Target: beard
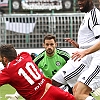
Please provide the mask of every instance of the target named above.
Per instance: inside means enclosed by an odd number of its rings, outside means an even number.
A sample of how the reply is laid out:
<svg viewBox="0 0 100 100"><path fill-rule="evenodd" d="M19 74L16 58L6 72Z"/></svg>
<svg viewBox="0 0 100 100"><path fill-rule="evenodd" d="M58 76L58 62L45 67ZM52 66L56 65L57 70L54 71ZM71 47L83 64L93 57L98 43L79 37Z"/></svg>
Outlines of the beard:
<svg viewBox="0 0 100 100"><path fill-rule="evenodd" d="M47 54L49 54L50 55L54 53L55 52L51 49L47 49L49 50L46 50Z"/></svg>

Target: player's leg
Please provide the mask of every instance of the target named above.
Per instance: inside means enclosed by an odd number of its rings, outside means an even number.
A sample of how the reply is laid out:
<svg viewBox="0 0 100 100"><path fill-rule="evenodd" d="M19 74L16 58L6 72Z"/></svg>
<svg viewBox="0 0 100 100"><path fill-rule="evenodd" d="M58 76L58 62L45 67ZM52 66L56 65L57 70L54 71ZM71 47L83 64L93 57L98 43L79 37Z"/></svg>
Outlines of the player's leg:
<svg viewBox="0 0 100 100"><path fill-rule="evenodd" d="M96 100L91 96L89 95L90 93L99 87L100 87L100 66L94 65L98 63L96 62L92 63L94 62L92 62L88 70L84 71L80 76L78 79L78 83L74 85L76 86L73 87L73 93L76 99L77 100ZM94 67L91 67L92 66Z"/></svg>
<svg viewBox="0 0 100 100"><path fill-rule="evenodd" d="M52 84L55 86L59 87L65 91L66 91L72 94L72 88L67 82L64 78L63 72L65 71L67 66L71 66L67 69L70 70L74 69L73 68L73 65L71 65L71 61L68 61L66 65L61 68L53 77L52 80ZM75 83L77 81L76 79Z"/></svg>
<svg viewBox="0 0 100 100"><path fill-rule="evenodd" d="M77 100L96 100L91 96L88 94L91 93L92 89L88 86L81 82L77 82L73 88L73 94L76 99Z"/></svg>
<svg viewBox="0 0 100 100"><path fill-rule="evenodd" d="M70 87L74 87L72 86L76 83L79 76L82 71L87 69L87 64L88 66L87 62L86 64L82 62L84 61L77 62L79 61L74 62L74 61L70 59L56 74L52 77L52 83L54 86L58 86L58 87L62 85L62 84L67 85L65 84L69 84Z"/></svg>
<svg viewBox="0 0 100 100"><path fill-rule="evenodd" d="M78 61L74 62L74 61L70 59L67 63L68 64L66 64L53 76L52 80L52 84L59 87L60 86L64 91L68 91L69 93L73 94L72 91L72 89L75 83L76 83L79 76L82 72L88 69L88 65L89 66L92 59L92 56L90 55L88 56L83 58L80 62ZM63 84L65 85L62 85Z"/></svg>
<svg viewBox="0 0 100 100"><path fill-rule="evenodd" d="M72 95L68 92L66 92L59 88L54 86L51 86L46 93L41 99L42 100L75 100L74 96Z"/></svg>
<svg viewBox="0 0 100 100"><path fill-rule="evenodd" d="M87 69L90 64L92 59L92 55L87 55L89 56L85 56L84 59L83 57L81 61L75 61L71 59L69 59L67 63L52 77L52 84L56 86L61 86L63 84L69 83L66 81L70 80L74 79L73 80L71 84L68 84L73 86L73 84L75 84L78 77L83 71L87 70ZM75 83L74 81L75 79Z"/></svg>

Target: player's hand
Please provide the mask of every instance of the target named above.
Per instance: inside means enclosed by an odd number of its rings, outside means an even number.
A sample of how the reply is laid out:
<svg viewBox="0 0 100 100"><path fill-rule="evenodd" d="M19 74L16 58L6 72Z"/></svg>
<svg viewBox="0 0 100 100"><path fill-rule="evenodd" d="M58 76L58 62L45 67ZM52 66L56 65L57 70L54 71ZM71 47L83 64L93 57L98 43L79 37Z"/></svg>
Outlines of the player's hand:
<svg viewBox="0 0 100 100"><path fill-rule="evenodd" d="M14 95L16 94L7 94L6 93L5 98L7 98L7 100L18 100L18 98Z"/></svg>
<svg viewBox="0 0 100 100"><path fill-rule="evenodd" d="M68 42L72 45L74 46L72 47L78 48L79 48L79 47L78 43L73 40L74 39L68 38L63 39Z"/></svg>
<svg viewBox="0 0 100 100"><path fill-rule="evenodd" d="M73 53L72 54L71 58L75 61L77 60L80 61L85 55L86 57L87 52L86 54L86 50L81 50L83 51L77 51Z"/></svg>
<svg viewBox="0 0 100 100"><path fill-rule="evenodd" d="M72 54L71 58L75 61L77 60L80 61L82 57L81 56L80 52L77 51L73 53Z"/></svg>

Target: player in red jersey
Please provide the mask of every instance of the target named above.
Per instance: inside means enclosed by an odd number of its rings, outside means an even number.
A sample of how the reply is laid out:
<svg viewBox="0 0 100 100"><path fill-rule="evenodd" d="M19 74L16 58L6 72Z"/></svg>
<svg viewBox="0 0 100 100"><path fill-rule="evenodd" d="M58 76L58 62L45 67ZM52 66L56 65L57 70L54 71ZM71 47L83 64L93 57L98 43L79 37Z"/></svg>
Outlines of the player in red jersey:
<svg viewBox="0 0 100 100"><path fill-rule="evenodd" d="M51 85L51 80L48 79L44 77L42 73L39 70L37 66L33 61L29 53L25 52L20 53L17 57L17 55L16 51L12 45L2 45L0 48L0 60L3 64L5 68L1 71L0 72L0 86L4 85L5 84L9 84L16 89L19 94L24 98L27 100L74 100L76 99L72 95L67 92L65 92L59 88Z"/></svg>

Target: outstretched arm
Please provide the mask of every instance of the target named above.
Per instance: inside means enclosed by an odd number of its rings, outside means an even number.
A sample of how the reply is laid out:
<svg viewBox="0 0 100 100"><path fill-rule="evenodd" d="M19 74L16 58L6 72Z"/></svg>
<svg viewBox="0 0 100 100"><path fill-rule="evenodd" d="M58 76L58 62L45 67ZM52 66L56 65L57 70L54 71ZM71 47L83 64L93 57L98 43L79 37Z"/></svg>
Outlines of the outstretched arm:
<svg viewBox="0 0 100 100"><path fill-rule="evenodd" d="M100 41L98 42L94 45L89 48L79 52L79 51L72 53L73 55L72 56L72 60L73 58L75 62L77 59L80 60L82 60L80 59L87 55L92 53L95 52L100 49Z"/></svg>

